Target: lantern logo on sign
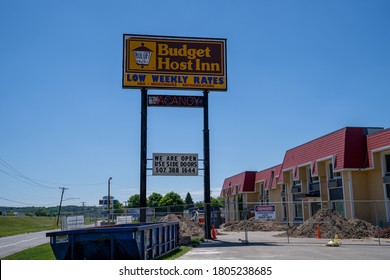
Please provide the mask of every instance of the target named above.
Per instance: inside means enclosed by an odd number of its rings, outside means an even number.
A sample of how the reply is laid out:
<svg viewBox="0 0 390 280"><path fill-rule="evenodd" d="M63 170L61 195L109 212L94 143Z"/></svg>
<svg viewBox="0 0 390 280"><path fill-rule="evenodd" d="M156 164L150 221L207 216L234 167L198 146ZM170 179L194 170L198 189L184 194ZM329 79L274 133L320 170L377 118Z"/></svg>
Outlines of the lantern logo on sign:
<svg viewBox="0 0 390 280"><path fill-rule="evenodd" d="M134 55L137 65L141 65L141 67L144 67L145 65L149 65L151 56L153 51L143 45L145 44L143 42L140 47L134 49L133 51Z"/></svg>

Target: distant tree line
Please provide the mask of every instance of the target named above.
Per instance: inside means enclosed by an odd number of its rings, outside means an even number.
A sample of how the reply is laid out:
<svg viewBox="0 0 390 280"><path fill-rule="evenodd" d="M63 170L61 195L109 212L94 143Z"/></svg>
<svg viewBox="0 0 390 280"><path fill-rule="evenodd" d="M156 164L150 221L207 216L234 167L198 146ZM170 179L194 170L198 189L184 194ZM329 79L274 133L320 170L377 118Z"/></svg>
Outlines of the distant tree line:
<svg viewBox="0 0 390 280"><path fill-rule="evenodd" d="M58 205L53 207L0 207L1 213L7 213L8 216L12 216L15 213L22 214L26 216L40 216L53 217L58 214ZM90 206L83 206L70 205L66 206L62 206L61 211L61 215L76 215L89 214L101 211L102 207Z"/></svg>
<svg viewBox="0 0 390 280"><path fill-rule="evenodd" d="M203 207L204 205L203 201L198 202L194 202L190 193L188 192L183 200L180 195L172 191L164 195L154 192L147 198L147 206L154 208L156 212L166 212L168 208L170 212L182 212L183 210L195 207ZM0 211L9 215L13 215L14 212L28 216L54 216L58 215L58 206L48 207L0 207ZM88 215L96 213L100 213L104 210L102 206L83 206L70 205L61 207L61 215ZM115 213L123 213L125 208L140 208L140 194L134 194L128 198L127 203L125 206L115 199L114 205ZM223 200L219 198L211 198L211 206L223 207Z"/></svg>
<svg viewBox="0 0 390 280"><path fill-rule="evenodd" d="M179 194L172 191L164 195L164 196L158 193L154 192L147 198L147 206L154 208L156 212L165 212L169 206L170 212L182 212L183 210L195 207L204 207L204 201L194 203L191 194L188 192L186 195L185 199L182 199ZM127 208L140 208L140 194L135 194L130 196L127 202ZM223 207L223 200L215 198L211 198L211 206Z"/></svg>

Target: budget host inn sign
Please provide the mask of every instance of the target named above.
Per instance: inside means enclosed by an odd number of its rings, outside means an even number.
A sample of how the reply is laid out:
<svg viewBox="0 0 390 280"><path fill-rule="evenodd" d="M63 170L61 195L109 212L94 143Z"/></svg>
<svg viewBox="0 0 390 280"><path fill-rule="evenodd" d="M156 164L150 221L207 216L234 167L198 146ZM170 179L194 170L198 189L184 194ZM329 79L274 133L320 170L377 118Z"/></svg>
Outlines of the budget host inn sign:
<svg viewBox="0 0 390 280"><path fill-rule="evenodd" d="M226 39L191 38L181 37L150 36L140 35L132 35L124 34L123 43L123 88L158 88L181 89L197 90L226 91L227 87L226 58Z"/></svg>

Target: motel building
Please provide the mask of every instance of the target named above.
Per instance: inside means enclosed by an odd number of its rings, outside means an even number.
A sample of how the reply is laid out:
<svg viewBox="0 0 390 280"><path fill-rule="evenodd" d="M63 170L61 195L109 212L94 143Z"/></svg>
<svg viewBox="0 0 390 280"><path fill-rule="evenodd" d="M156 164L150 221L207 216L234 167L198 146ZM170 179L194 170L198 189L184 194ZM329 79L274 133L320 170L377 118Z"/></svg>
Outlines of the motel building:
<svg viewBox="0 0 390 280"><path fill-rule="evenodd" d="M224 214L226 223L237 221L254 216L254 205L275 205L275 222L294 224L306 221L321 209L331 209L336 211L347 219L355 218L364 220L381 227L390 225L390 129L371 127L345 127L301 145L286 151L284 158L282 163L261 171L245 171L225 179L220 194L225 200Z"/></svg>

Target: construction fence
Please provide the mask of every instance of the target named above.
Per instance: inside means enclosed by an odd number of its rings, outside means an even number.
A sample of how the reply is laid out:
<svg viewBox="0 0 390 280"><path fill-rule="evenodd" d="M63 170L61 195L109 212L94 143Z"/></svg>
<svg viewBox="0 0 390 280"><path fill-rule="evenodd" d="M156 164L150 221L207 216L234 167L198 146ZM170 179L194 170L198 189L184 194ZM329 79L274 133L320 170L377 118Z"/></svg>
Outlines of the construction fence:
<svg viewBox="0 0 390 280"><path fill-rule="evenodd" d="M390 246L390 208L389 201L342 201L338 202L332 201L289 201L281 203L265 203L257 202L245 203L241 202L216 206L211 204L210 209L211 223L219 233L230 232L240 233L245 241L258 240L259 235L264 237L262 241L273 242L304 243L316 243L323 244L325 240L329 241L335 238L342 240L343 244L366 245L379 245ZM69 222L69 217L83 215L85 225L93 225L98 226L106 224L134 223L139 222L141 208L135 208L113 209L109 211L100 208L86 213L73 213L67 215ZM173 206L146 208L146 222L156 222L167 215L173 214L185 217L194 222L203 224L205 215L203 207L195 207L190 205Z"/></svg>
<svg viewBox="0 0 390 280"><path fill-rule="evenodd" d="M224 217L224 231L243 232L250 240L251 232L268 232L268 236L274 237L274 242L305 243L324 243L324 239L328 240L339 239L348 244L369 244L390 245L390 206L389 201L313 201L287 201L280 203L267 203L261 202L241 203L233 203L224 205L221 215ZM271 235L271 232L276 232Z"/></svg>

